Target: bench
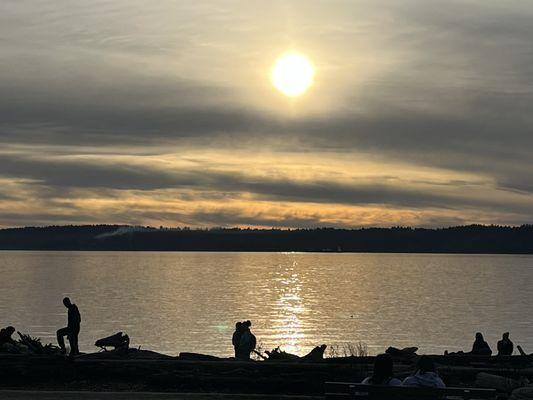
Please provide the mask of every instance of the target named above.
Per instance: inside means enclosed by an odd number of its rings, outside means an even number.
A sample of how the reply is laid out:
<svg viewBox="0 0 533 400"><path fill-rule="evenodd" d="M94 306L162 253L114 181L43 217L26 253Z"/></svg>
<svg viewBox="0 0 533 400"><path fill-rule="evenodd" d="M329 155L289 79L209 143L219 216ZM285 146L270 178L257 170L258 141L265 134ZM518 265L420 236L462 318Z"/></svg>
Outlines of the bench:
<svg viewBox="0 0 533 400"><path fill-rule="evenodd" d="M361 399L384 400L429 400L455 398L468 400L479 399L496 399L496 390L492 389L462 388L448 387L450 388L422 388L416 387L368 385L355 383L343 382L325 382L325 396L326 400L350 400Z"/></svg>

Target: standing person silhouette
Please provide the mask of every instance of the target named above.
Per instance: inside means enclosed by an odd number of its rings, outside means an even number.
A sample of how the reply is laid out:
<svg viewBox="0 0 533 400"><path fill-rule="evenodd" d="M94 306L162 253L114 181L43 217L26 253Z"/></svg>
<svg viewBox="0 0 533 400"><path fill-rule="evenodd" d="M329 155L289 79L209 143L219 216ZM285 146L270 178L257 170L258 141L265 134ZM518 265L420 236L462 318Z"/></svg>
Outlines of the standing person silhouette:
<svg viewBox="0 0 533 400"><path fill-rule="evenodd" d="M71 348L70 355L73 356L79 354L78 341L78 335L80 331L81 318L80 313L76 304L71 303L71 300L67 297L63 298L63 303L68 310L68 320L67 327L59 329L57 332L57 340L59 345L61 349L62 354L66 354L66 350L64 340L64 336L67 336Z"/></svg>
<svg viewBox="0 0 533 400"><path fill-rule="evenodd" d="M235 356L236 360L239 356L239 348L241 339L243 332L243 323L241 322L237 322L235 326L235 331L233 334L232 339L232 343L234 348Z"/></svg>
<svg viewBox="0 0 533 400"><path fill-rule="evenodd" d="M243 331L238 348L238 359L243 360L250 360L250 354L256 347L256 338L253 334L250 329L252 324L249 320L242 323L242 327Z"/></svg>

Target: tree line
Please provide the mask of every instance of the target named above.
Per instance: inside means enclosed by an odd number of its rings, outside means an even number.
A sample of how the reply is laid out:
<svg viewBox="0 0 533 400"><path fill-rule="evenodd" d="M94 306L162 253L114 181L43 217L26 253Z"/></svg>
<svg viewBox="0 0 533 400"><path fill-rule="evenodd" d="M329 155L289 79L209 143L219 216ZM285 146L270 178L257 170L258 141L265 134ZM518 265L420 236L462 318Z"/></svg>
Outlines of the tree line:
<svg viewBox="0 0 533 400"><path fill-rule="evenodd" d="M383 252L418 253L472 253L533 254L533 225L511 226L497 226L473 225L442 228L420 228L402 227L380 228L342 229L335 228L293 229L213 228L205 229L125 226L127 225L77 225L15 228L0 230L0 249L7 250L101 250L162 251L290 251L313 252Z"/></svg>

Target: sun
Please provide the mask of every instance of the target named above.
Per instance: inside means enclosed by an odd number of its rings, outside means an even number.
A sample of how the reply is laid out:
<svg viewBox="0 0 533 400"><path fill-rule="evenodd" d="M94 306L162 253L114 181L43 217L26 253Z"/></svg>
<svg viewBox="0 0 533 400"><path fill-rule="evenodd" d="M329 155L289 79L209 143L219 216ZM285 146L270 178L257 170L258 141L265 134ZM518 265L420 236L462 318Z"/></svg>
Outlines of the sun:
<svg viewBox="0 0 533 400"><path fill-rule="evenodd" d="M280 57L275 63L272 70L271 77L273 86L287 96L294 97L301 95L306 92L308 88L312 85L315 72L312 63L303 55L295 53L287 53Z"/></svg>

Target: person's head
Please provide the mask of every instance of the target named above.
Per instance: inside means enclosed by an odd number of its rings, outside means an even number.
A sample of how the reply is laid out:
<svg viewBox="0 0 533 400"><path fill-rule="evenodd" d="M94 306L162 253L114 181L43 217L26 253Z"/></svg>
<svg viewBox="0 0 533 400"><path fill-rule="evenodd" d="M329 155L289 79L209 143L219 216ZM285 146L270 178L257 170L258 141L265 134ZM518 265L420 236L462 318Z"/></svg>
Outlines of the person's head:
<svg viewBox="0 0 533 400"><path fill-rule="evenodd" d="M242 329L242 322L236 322L235 327L236 330L238 331Z"/></svg>
<svg viewBox="0 0 533 400"><path fill-rule="evenodd" d="M67 308L71 306L72 305L71 301L69 297L66 297L63 299L63 303Z"/></svg>
<svg viewBox="0 0 533 400"><path fill-rule="evenodd" d="M507 332L503 333L503 336L502 336L504 340L508 340L509 338L509 332Z"/></svg>
<svg viewBox="0 0 533 400"><path fill-rule="evenodd" d="M9 326L5 328L5 332L10 336L13 335L16 330L15 329L13 326Z"/></svg>
<svg viewBox="0 0 533 400"><path fill-rule="evenodd" d="M244 327L249 328L250 328L252 324L250 320L246 320L248 321L243 322Z"/></svg>
<svg viewBox="0 0 533 400"><path fill-rule="evenodd" d="M480 341L484 340L484 338L482 334L483 333L477 332L475 336L476 340Z"/></svg>
<svg viewBox="0 0 533 400"><path fill-rule="evenodd" d="M427 356L428 355L424 355L422 356L421 356L418 362L418 367L419 371L423 374L429 372L436 372L435 364L434 363L431 357Z"/></svg>
<svg viewBox="0 0 533 400"><path fill-rule="evenodd" d="M380 384L389 379L393 376L393 360L391 355L385 353L383 354L379 354L376 358L374 364L372 378L372 384Z"/></svg>

